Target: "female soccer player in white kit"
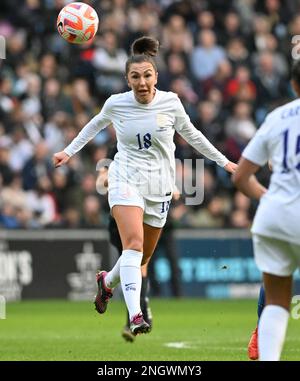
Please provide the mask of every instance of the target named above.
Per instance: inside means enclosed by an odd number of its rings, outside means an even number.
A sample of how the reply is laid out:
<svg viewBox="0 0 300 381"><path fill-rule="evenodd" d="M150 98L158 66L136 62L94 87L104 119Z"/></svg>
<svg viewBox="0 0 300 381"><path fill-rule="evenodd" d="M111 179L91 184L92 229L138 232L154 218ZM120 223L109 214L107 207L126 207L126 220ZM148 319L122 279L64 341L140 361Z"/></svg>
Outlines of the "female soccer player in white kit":
<svg viewBox="0 0 300 381"><path fill-rule="evenodd" d="M108 179L108 199L112 214L117 223L123 246L122 255L110 272L101 271L97 276L98 292L95 301L96 310L100 313L104 313L113 289L120 281L131 321L130 328L134 334L149 332L149 325L144 321L140 306L141 266L149 261L153 253L166 220L175 181L174 135L175 130L198 151L231 173L235 170L236 166L217 150L191 123L176 93L160 91L156 88L158 73L153 56L157 54L159 45L158 41L150 37L142 37L132 44L132 55L126 63L126 79L131 91L113 95L106 101L100 113L90 121L64 151L54 154L53 161L56 167L64 164L102 129L112 122L116 131L118 152L109 168Z"/></svg>
<svg viewBox="0 0 300 381"><path fill-rule="evenodd" d="M275 361L280 359L288 322L292 290L292 274L300 264L300 225L299 221L300 211L300 100L298 99L276 109L269 114L255 136L245 149L233 179L237 187L246 195L260 200L252 228L254 251L255 258L258 268L262 271L266 297L266 305L259 320L258 333L258 339L259 359ZM268 191L251 176L262 166L270 160L272 164L272 175ZM298 97L300 97L300 61L296 61L292 68L292 85Z"/></svg>

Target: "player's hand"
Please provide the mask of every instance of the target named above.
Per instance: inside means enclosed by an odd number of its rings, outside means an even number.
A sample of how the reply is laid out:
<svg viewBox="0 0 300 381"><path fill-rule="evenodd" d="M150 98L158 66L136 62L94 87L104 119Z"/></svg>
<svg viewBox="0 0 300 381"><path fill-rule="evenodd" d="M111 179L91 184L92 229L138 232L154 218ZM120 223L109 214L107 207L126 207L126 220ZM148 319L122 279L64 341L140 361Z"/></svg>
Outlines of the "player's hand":
<svg viewBox="0 0 300 381"><path fill-rule="evenodd" d="M228 172L233 174L236 170L238 166L237 164L230 161L224 166L224 169Z"/></svg>
<svg viewBox="0 0 300 381"><path fill-rule="evenodd" d="M54 164L55 168L59 167L65 164L69 161L70 157L71 156L67 155L64 151L60 151L62 152L55 153L52 158L53 166Z"/></svg>

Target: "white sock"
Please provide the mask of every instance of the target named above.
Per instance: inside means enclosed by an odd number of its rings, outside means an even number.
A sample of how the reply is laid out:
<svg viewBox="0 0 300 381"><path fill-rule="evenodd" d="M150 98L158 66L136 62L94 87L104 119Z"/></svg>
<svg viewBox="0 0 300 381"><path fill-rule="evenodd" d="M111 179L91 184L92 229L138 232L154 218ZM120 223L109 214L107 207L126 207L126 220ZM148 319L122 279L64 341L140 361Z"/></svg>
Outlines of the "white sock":
<svg viewBox="0 0 300 381"><path fill-rule="evenodd" d="M289 313L287 310L280 306L276 305L267 305L264 309L259 321L258 336L259 361L279 361L283 345L285 338L287 326L288 325Z"/></svg>
<svg viewBox="0 0 300 381"><path fill-rule="evenodd" d="M142 278L141 269L141 264L143 253L138 251L132 250L123 250L121 257L120 274L121 284L126 305L129 313L130 319L141 311L140 302L140 298Z"/></svg>
<svg viewBox="0 0 300 381"><path fill-rule="evenodd" d="M105 278L105 283L106 287L111 288L113 288L117 286L117 285L120 281L120 267L121 257L119 257L119 258L112 270L108 272Z"/></svg>

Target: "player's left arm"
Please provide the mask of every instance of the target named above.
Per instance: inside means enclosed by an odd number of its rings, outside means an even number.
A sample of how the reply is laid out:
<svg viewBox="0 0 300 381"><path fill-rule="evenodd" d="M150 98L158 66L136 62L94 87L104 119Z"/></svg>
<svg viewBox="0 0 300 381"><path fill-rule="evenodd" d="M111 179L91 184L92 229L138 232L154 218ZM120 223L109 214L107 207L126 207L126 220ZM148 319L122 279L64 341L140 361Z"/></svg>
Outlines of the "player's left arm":
<svg viewBox="0 0 300 381"><path fill-rule="evenodd" d="M232 177L232 181L239 190L247 196L251 198L260 199L268 190L256 179L255 174L258 170L261 167L247 159L242 156L234 173Z"/></svg>
<svg viewBox="0 0 300 381"><path fill-rule="evenodd" d="M183 106L178 97L176 99L175 124L174 126L176 131L193 147L199 152L211 160L216 162L220 166L230 173L232 173L236 170L237 164L230 161L204 136L191 122L189 117L186 113Z"/></svg>

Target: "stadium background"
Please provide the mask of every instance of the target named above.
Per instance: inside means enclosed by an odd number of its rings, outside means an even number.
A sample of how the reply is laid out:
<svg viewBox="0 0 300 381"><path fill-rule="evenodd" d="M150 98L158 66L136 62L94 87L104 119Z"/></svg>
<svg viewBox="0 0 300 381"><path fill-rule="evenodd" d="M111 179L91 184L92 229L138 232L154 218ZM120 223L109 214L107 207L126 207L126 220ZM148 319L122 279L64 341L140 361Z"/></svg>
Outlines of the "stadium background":
<svg viewBox="0 0 300 381"><path fill-rule="evenodd" d="M52 154L64 148L95 113L99 112L104 101L110 94L126 90L124 67L132 40L143 35L152 35L158 38L162 47L158 59L159 89L177 92L193 122L230 160L237 162L243 149L270 110L293 97L288 79L293 36L300 35L299 1L253 0L172 1L168 0L118 0L88 1L97 11L100 17L100 26L97 36L92 44L80 46L66 43L57 33L55 21L60 10L68 1L58 0L0 1L0 34L6 39L6 59L1 61L0 90L0 225L3 230L47 230L39 236L47 239L49 229L106 229L109 212L106 196L98 196L95 187L97 162L106 156L115 139L113 129L109 128L102 132L77 155L71 159L70 166L54 170L51 161ZM173 295L184 294L211 297L255 295L257 290L246 283L259 282L259 275L245 266L246 261L251 261L252 250L248 232L257 205L235 190L227 173L209 161L205 161L204 182L204 202L200 205L186 206L184 195L172 204L168 229L192 229L193 233L187 232L186 237L180 232L181 241L176 243L184 290L174 290ZM4 237L1 257L0 290L8 299L9 279L20 277L20 271L9 250L16 250ZM163 247L156 255L152 279L157 279L156 285L170 281L170 267L163 257ZM182 139L176 135L176 159L199 158L199 154ZM207 281L217 283L215 288L194 287L211 270L211 276L206 276ZM231 292L222 288L222 283L241 283L243 287ZM267 186L270 174L267 167L259 172L259 179ZM236 233L214 233L205 229L235 229ZM172 294L164 285L155 291L157 295ZM186 179L194 174L185 170L183 175ZM214 237L222 241L217 251ZM80 253L84 245L84 239L81 248L74 250Z"/></svg>
<svg viewBox="0 0 300 381"><path fill-rule="evenodd" d="M136 343L134 349L120 343L119 329L124 322L124 308L118 300L112 303L110 314L101 319L90 311L95 288L94 272L98 267L107 268L113 263L116 253L108 244L107 226L109 213L106 196L99 196L95 189L96 163L105 156L114 140L113 128L106 129L71 160L69 166L54 170L51 161L51 155L65 147L92 116L100 110L103 103L110 94L126 90L124 67L131 42L141 35L153 35L159 39L162 46L158 60L160 89L177 92L193 122L229 159L236 162L245 146L262 122L267 112L294 97L288 80L293 36L300 35L300 3L295 0L182 0L120 0L84 1L95 7L100 19L100 28L92 45L73 46L65 42L57 33L55 23L59 11L68 2L60 0L0 0L0 34L6 40L6 60L0 60L0 294L9 302L5 329L1 331L0 360L133 360L245 359L249 334L256 324L255 301L219 301L220 298L256 298L261 277L253 262L249 229L257 205L235 190L227 174L211 162L205 161L204 184L205 200L200 206L186 206L183 197L172 205L168 227L168 236L174 244L181 276L181 290L174 288L174 272L165 255L166 243L158 248L152 268L152 295L157 296L186 296L167 303L153 297L152 305L155 315L155 328L149 337ZM291 321L284 359L298 359L298 346L296 321ZM176 135L176 157L180 159L201 157L184 141ZM267 186L270 175L269 168L263 168L257 176ZM99 352L99 342L108 342L105 353ZM36 301L12 302L22 299L40 299ZM174 347L166 347L166 340L174 342ZM89 302L65 303L66 299ZM295 292L299 294L300 286L298 280ZM184 176L192 177L193 173L184 172ZM58 303L47 298L61 299Z"/></svg>

